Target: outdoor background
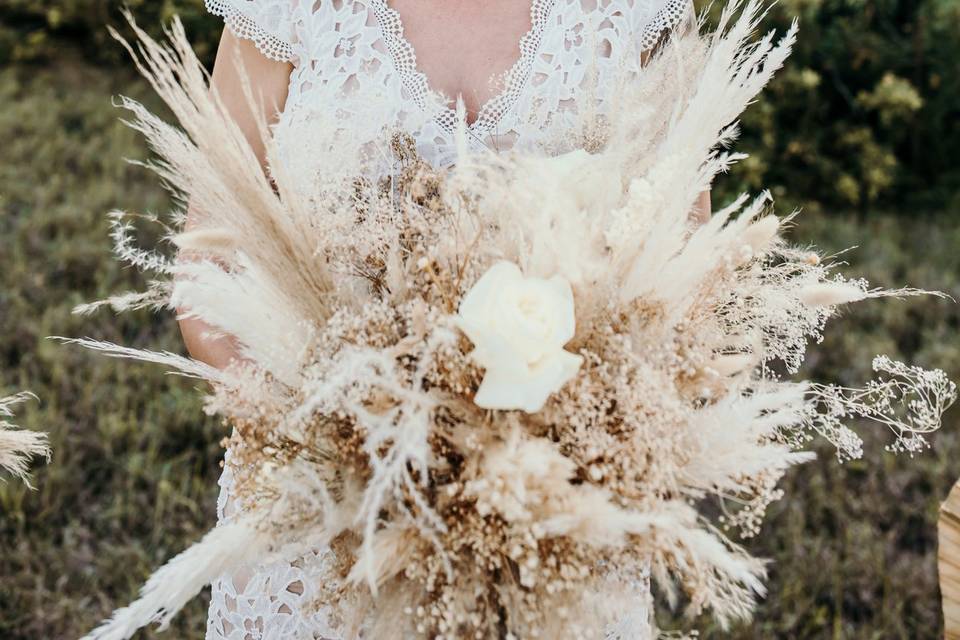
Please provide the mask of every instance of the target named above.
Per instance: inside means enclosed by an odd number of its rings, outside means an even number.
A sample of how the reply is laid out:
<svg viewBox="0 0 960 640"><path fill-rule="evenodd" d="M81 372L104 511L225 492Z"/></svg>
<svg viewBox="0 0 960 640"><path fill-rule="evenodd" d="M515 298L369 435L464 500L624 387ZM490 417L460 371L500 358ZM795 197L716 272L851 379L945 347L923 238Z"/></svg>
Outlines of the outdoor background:
<svg viewBox="0 0 960 640"><path fill-rule="evenodd" d="M158 367L117 361L48 340L46 336L86 336L156 349L182 350L171 315L101 313L86 319L69 314L75 304L139 285L138 275L112 261L105 214L114 207L149 213L169 206L155 177L123 160L147 157L143 142L121 124L110 99L123 92L156 105L105 27L120 24L117 0L0 0L0 395L29 388L41 399L21 408L19 424L51 433L53 463L35 468L36 491L0 480L0 637L8 640L77 638L131 597L148 573L201 535L214 523L221 427L203 416L195 383L164 375ZM800 43L787 68L747 114L740 148L753 156L716 186L714 202L721 205L741 189L771 188L781 213L803 207L793 239L846 253L851 273L863 273L876 285L925 287L960 295L960 0L780 0L767 25L783 29L794 14L801 19ZM885 433L863 427L868 444L864 460L840 465L824 445L819 460L795 470L784 484L788 498L775 505L760 538L747 542L752 552L772 558L770 592L753 625L724 634L703 621L705 638L942 638L935 559L937 506L960 474L960 410L953 410L929 452L913 459L884 453ZM804 375L853 385L868 379L871 358L878 352L947 371L960 380L960 306L933 298L863 303L833 324L824 343L815 347ZM196 0L127 0L140 21L153 32L179 12L201 56L210 62L222 25ZM191 604L164 638L202 638L206 600ZM677 621L661 617L663 627L676 628Z"/></svg>

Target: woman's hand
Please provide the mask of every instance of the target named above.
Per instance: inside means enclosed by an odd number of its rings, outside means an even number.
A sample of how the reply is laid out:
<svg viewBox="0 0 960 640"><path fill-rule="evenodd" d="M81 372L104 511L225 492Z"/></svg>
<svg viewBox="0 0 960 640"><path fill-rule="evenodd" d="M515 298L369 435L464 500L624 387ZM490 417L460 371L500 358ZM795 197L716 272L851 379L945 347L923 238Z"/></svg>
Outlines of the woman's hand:
<svg viewBox="0 0 960 640"><path fill-rule="evenodd" d="M211 78L211 89L217 92L263 165L265 161L265 145L259 134L256 117L244 93L244 84L247 78L264 112L273 123L285 104L292 64L270 60L262 55L251 41L237 38L229 30L225 30L220 42ZM185 344L191 356L217 368L222 368L241 358L236 340L230 336L223 336L213 327L197 318L181 317L178 321ZM202 227L203 220L188 207L186 229ZM188 254L181 254L179 260L192 260ZM180 315L189 310L178 309Z"/></svg>

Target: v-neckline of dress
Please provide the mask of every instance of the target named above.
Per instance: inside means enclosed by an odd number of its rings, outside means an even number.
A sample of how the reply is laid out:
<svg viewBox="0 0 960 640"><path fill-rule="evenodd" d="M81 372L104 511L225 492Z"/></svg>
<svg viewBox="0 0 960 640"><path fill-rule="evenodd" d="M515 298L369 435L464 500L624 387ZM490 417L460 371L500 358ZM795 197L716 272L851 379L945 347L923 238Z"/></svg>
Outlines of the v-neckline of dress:
<svg viewBox="0 0 960 640"><path fill-rule="evenodd" d="M503 75L504 86L480 105L476 119L465 127L473 137L480 137L494 129L517 100L528 80L553 8L558 0L532 0L530 9L531 21L530 29L518 40L519 56ZM371 0L378 28L393 64L406 90L410 92L419 108L426 110L428 106L427 95L439 95L446 101L435 118L439 124L450 132L456 127L458 120L454 99L431 86L429 77L418 67L415 47L405 38L402 18L398 11L389 5L387 0Z"/></svg>

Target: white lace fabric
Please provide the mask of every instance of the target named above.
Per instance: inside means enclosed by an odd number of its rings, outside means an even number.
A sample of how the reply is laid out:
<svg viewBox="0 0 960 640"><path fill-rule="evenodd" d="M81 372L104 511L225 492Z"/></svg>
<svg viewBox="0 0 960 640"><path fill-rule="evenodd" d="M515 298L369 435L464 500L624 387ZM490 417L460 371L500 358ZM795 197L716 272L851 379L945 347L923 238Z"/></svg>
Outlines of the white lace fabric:
<svg viewBox="0 0 960 640"><path fill-rule="evenodd" d="M205 0L206 7L212 13L223 17L228 28L239 37L253 41L266 57L279 61L288 61L293 59L291 10L292 4L287 0Z"/></svg>
<svg viewBox="0 0 960 640"><path fill-rule="evenodd" d="M457 115L452 103L432 90L428 79L418 68L414 47L404 38L402 18L385 0L205 0L208 10L224 18L225 24L239 37L251 40L267 58L293 63L286 104L274 132L283 155L289 158L295 175L309 175L324 168L303 166L322 161L323 155L304 148L304 138L297 125L312 117L336 113L338 125L353 138L376 144L386 130L404 129L414 137L420 155L439 168L455 160ZM467 142L476 150L557 150L556 143L573 126L585 101L591 110L603 112L603 89L612 85L616 73L639 63L640 53L651 49L667 32L692 16L692 0L531 0L531 27L518 43L519 55L514 65L496 81L498 90L480 109L476 119L467 128ZM254 558L244 575L224 575L214 583L206 640L308 639L313 640L344 640L333 627L327 611L311 609L330 557L325 549L292 562L258 566ZM637 608L629 619L605 632L608 638L640 640L651 632L636 632L649 617L648 586L639 584ZM228 505L233 473L228 464L220 480L221 494L217 512L222 522L229 518Z"/></svg>
<svg viewBox="0 0 960 640"><path fill-rule="evenodd" d="M211 586L211 598L205 639L212 640L343 640L335 628L328 609L314 607L321 586L332 586L326 577L330 574L333 552L324 547L290 562L276 562L269 564L259 564L252 562L249 568L241 572L222 575ZM217 505L219 523L227 522L234 515L230 494L234 470L229 464L229 453L219 483L221 490Z"/></svg>

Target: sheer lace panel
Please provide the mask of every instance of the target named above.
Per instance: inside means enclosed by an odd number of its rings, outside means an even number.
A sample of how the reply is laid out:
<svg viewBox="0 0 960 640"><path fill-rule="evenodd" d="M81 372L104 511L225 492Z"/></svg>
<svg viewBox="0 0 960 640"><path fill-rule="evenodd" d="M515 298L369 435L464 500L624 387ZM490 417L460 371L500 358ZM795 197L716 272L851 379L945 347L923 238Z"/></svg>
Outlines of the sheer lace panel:
<svg viewBox="0 0 960 640"><path fill-rule="evenodd" d="M453 163L456 116L452 105L430 90L429 80L417 69L413 47L404 39L401 16L383 0L205 0L212 11L224 16L229 27L241 36L253 39L271 57L292 60L295 66L290 81L285 117L288 121L309 118L309 111L336 109L345 129L356 127L373 141L389 126L407 130L416 138L420 153L438 167ZM475 150L550 147L541 143L555 140L574 123L577 97L585 101L585 86L602 87L619 68L629 64L690 13L691 0L531 0L531 28L518 44L520 54L515 64L499 81L502 89L483 106L477 119L469 128L468 142Z"/></svg>
<svg viewBox="0 0 960 640"><path fill-rule="evenodd" d="M332 551L326 548L317 550L293 561L258 564L254 557L246 569L221 576L211 585L211 603L208 613L206 640L345 640L337 630L330 607L317 607L321 589L335 589L337 585L329 579L333 562ZM235 514L230 494L235 470L226 463L219 482L221 489L217 505L218 519L220 523L228 522ZM225 461L229 462L229 451Z"/></svg>
<svg viewBox="0 0 960 640"><path fill-rule="evenodd" d="M265 56L278 61L290 61L293 57L291 19L292 0L205 0L205 6L210 12L223 18L226 24L238 37L251 40Z"/></svg>

